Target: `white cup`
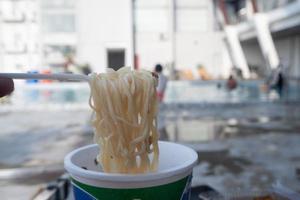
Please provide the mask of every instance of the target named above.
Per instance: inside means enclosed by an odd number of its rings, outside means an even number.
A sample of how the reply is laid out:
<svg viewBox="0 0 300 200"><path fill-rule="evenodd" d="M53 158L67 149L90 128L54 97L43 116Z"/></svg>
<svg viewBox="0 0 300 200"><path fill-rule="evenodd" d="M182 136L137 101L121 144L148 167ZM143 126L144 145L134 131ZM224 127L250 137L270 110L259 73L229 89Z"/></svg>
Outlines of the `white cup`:
<svg viewBox="0 0 300 200"><path fill-rule="evenodd" d="M99 147L95 144L82 147L73 151L66 156L64 162L65 168L71 176L73 188L74 196L76 200L100 199L101 200L175 200L190 200L190 187L192 175L192 170L198 159L197 153L191 148L175 143L159 141L159 148L160 152L159 157L159 164L157 172L142 174L128 174L106 173L102 171L100 167L96 165L94 160L99 152Z"/></svg>

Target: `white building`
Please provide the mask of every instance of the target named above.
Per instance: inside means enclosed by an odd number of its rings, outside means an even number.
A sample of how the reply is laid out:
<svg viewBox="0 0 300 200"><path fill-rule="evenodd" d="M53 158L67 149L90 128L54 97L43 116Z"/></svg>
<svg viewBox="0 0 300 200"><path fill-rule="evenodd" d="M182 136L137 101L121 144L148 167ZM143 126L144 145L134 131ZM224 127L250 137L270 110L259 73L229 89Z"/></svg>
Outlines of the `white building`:
<svg viewBox="0 0 300 200"><path fill-rule="evenodd" d="M10 29L4 19L1 19L0 42L5 46L0 53L0 62L4 63L1 70L12 71L23 71L33 69L41 70L49 68L54 72L63 71L62 67L66 56L73 55L76 63L83 64L88 63L94 71L102 72L108 67L124 65L130 66L134 65L134 50L136 56L137 66L152 70L155 64L160 63L169 68L174 67L179 70L186 69L193 71L197 78L197 67L202 64L208 72L216 77L227 75L231 66L223 40L223 34L214 23L216 15L213 1L209 0L114 0L107 1L103 0L23 0L16 1L9 0L2 0L0 9L10 13L17 20L19 15L33 16L34 20L28 18L24 21L12 25L14 30ZM30 51L16 55L11 59L9 54L5 49L18 41L18 37L7 40L5 35L15 31L18 26L22 27L19 32L22 36L18 48L25 44L30 47ZM10 6L11 12L6 8ZM16 63L19 58L20 63Z"/></svg>
<svg viewBox="0 0 300 200"><path fill-rule="evenodd" d="M71 55L76 54L76 47L78 42L78 38L76 22L76 6L75 1L71 0L55 0L51 1L45 0L38 0L37 3L40 9L39 15L40 19L39 21L40 27L40 44L43 52L41 60L41 65L45 67L49 65L52 71L62 71L62 65L65 61L65 57Z"/></svg>
<svg viewBox="0 0 300 200"><path fill-rule="evenodd" d="M36 67L40 66L40 60L41 58L39 40L39 34L38 11L39 9L36 1L32 0L15 1L7 0L2 0L0 3L0 71L26 71Z"/></svg>
<svg viewBox="0 0 300 200"><path fill-rule="evenodd" d="M89 62L95 71L104 71L108 66L112 67L125 66L133 66L133 40L132 7L131 0L87 0L77 0L77 35L78 33L77 42L77 57L80 62Z"/></svg>
<svg viewBox="0 0 300 200"><path fill-rule="evenodd" d="M236 66L244 71L249 78L251 70L263 77L269 75L271 70L276 68L281 65L284 67L285 75L289 77L289 79L299 79L300 75L300 0L243 0L235 1L234 3L238 4L239 9L237 13L230 12L229 7L233 5L232 0L219 0L219 7L222 8L222 3L228 8L222 10L223 14L227 20L225 20L225 32L227 33L226 38L229 44L233 60Z"/></svg>
<svg viewBox="0 0 300 200"><path fill-rule="evenodd" d="M89 0L88 3L84 0L22 0L18 1L8 0L1 0L0 4L1 17L0 20L0 71L15 71L17 72L34 70L41 71L49 68L52 72L59 72L63 71L63 64L68 56L72 55L77 63L82 64L87 63L92 66L94 71L103 72L108 65L113 66L117 64L133 66L132 37L132 8L131 1L127 0L112 0L108 1L100 0Z"/></svg>
<svg viewBox="0 0 300 200"><path fill-rule="evenodd" d="M154 0L150 1L144 0L136 0L137 51L140 66L146 67L150 69L157 63L161 63L166 66L170 66L174 65L177 70L189 69L195 72L199 65L203 65L209 73L217 77L228 73L231 64L228 60L225 47L223 43L223 34L215 24L214 1L206 0Z"/></svg>
<svg viewBox="0 0 300 200"><path fill-rule="evenodd" d="M124 65L132 66L133 57L132 50L132 28L131 5L129 0L112 0L108 1L100 0L89 0L88 3L84 0L66 0L50 1L44 0L42 6L42 10L43 42L43 46L47 53L44 62L51 65L53 69L56 65L58 69L64 61L64 56L70 54L74 54L75 63L83 64L87 63L92 67L94 71L101 72L105 71L107 66ZM115 60L120 63L114 63Z"/></svg>

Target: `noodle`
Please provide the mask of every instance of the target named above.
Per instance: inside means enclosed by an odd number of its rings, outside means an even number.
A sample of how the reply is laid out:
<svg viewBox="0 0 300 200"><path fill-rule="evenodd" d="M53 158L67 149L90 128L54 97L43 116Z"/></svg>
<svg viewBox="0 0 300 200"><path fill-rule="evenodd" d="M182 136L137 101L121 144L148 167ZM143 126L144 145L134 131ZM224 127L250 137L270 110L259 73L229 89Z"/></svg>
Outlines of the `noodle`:
<svg viewBox="0 0 300 200"><path fill-rule="evenodd" d="M95 112L95 117L92 124L95 130L94 140L101 148L99 155L97 156L97 160L101 165L104 172L113 173L143 173L157 171L159 150L158 147L158 138L156 116L158 107L158 103L156 95L156 88L157 80L150 72L143 70L132 70L128 67L124 67L116 71L110 69L106 74L102 73L98 74L92 72L90 82L91 94L89 102L90 106Z"/></svg>

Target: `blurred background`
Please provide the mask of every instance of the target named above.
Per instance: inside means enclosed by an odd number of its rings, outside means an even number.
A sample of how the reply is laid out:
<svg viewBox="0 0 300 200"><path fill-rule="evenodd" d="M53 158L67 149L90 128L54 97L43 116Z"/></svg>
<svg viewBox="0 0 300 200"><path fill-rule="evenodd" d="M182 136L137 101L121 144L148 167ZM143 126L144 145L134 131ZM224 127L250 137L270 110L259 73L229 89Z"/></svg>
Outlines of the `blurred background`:
<svg viewBox="0 0 300 200"><path fill-rule="evenodd" d="M258 194L263 193L274 187L275 183L295 191L300 191L300 53L300 0L109 0L0 0L0 72L59 73L73 73L88 74L92 72L104 72L109 68L118 69L123 66L131 66L136 69L145 69L153 71L158 64L164 69L159 75L164 79L160 98L159 131L162 139L185 144L195 149L199 154L199 163L194 170L193 186L208 185L223 194L230 195ZM15 80L15 92L0 99L0 193L4 199L34 199L37 194L44 192L46 185L64 173L63 159L66 154L75 148L93 142L93 133L90 123L92 112L88 105L89 87L87 83L43 80Z"/></svg>

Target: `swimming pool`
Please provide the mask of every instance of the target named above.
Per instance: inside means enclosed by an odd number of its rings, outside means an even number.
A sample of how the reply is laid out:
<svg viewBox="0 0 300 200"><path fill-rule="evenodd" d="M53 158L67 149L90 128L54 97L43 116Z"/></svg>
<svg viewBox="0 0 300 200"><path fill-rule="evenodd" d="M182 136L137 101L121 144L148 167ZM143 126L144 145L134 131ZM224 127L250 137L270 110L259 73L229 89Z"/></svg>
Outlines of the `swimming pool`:
<svg viewBox="0 0 300 200"><path fill-rule="evenodd" d="M289 86L284 93L284 96L280 99L278 94L274 91L270 92L265 92L260 88L264 81L244 81L240 82L237 88L232 91L228 91L225 86L225 81L169 81L165 95L164 104L227 104L250 103L256 103L280 101L282 99L286 101L296 101L300 100L300 89L294 84ZM56 83L44 84L28 84L20 83L16 84L15 91L11 97L11 105L21 105L26 106L41 105L82 105L88 107L88 103L89 93L90 93L88 84L76 82L54 82Z"/></svg>
<svg viewBox="0 0 300 200"><path fill-rule="evenodd" d="M239 82L238 87L231 91L227 90L225 81L179 81L169 82L168 87L166 91L165 100L166 103L189 103L193 104L202 103L213 103L211 104L220 103L239 103L270 102L280 100L296 101L300 99L300 93L299 89L295 83L289 85L284 92L282 97L279 96L277 92L272 90L268 92L262 89L263 81L256 80L254 81L243 81Z"/></svg>
<svg viewBox="0 0 300 200"><path fill-rule="evenodd" d="M19 84L15 86L15 90L11 98L12 104L18 105L22 104L26 105L49 104L87 104L89 96L89 88L88 84L84 83L74 83L68 82L64 83L60 82L45 84Z"/></svg>

